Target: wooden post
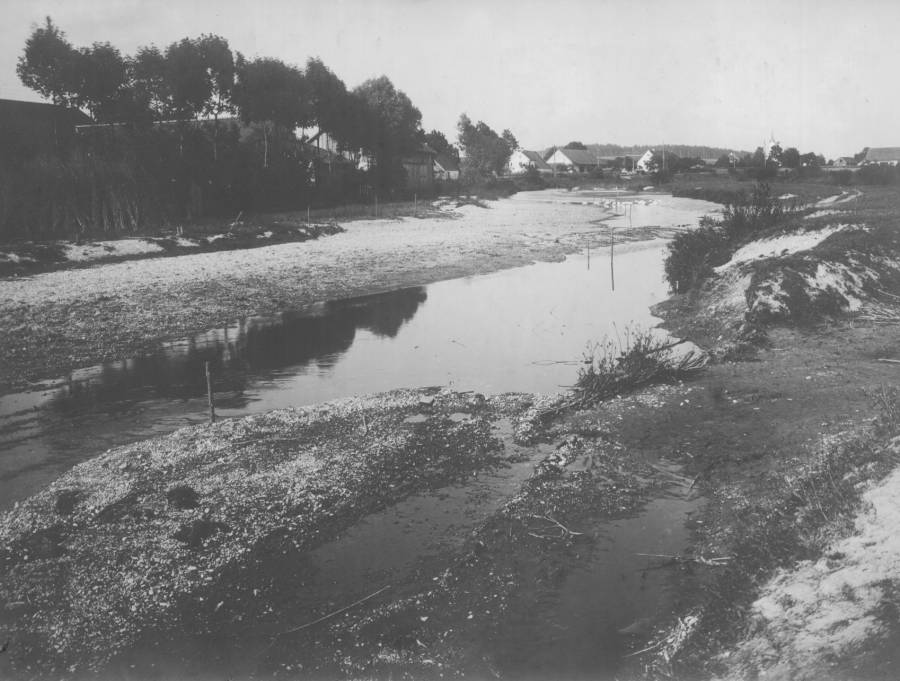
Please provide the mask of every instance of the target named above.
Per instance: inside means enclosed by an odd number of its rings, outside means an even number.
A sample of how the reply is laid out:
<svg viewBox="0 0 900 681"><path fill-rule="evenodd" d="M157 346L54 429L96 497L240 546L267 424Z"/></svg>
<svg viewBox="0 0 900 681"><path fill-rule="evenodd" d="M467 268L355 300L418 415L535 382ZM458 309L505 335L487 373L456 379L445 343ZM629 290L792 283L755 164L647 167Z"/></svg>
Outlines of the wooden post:
<svg viewBox="0 0 900 681"><path fill-rule="evenodd" d="M614 265L614 232L612 224L610 224L610 264L611 286L611 290L615 292Z"/></svg>
<svg viewBox="0 0 900 681"><path fill-rule="evenodd" d="M210 416L210 423L214 423L216 420L214 398L212 388L212 384L210 368L210 364L207 360L205 363L205 371L207 387Z"/></svg>
<svg viewBox="0 0 900 681"><path fill-rule="evenodd" d="M375 199L375 218L379 217L378 216L378 199L377 194L376 192Z"/></svg>
<svg viewBox="0 0 900 681"><path fill-rule="evenodd" d="M307 228L309 231L310 223L310 207L308 203L307 212Z"/></svg>
<svg viewBox="0 0 900 681"><path fill-rule="evenodd" d="M417 193L414 193L414 217L417 217Z"/></svg>

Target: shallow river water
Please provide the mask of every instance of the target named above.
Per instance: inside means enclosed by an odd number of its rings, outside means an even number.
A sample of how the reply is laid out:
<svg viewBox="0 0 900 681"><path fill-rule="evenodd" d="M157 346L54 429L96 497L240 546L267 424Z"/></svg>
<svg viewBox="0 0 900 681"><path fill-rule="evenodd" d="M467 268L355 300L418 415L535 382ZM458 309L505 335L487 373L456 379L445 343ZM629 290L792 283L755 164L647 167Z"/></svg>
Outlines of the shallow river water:
<svg viewBox="0 0 900 681"><path fill-rule="evenodd" d="M613 290L608 248L586 247L606 235L608 221L584 232L585 250L558 263L545 263L352 299L325 302L272 317L254 317L163 346L157 353L79 370L36 390L0 396L0 511L30 495L80 461L113 447L204 421L208 416L204 362L211 362L218 416L231 417L397 388L439 385L488 393L513 391L556 392L575 382L579 361L591 346L607 337L623 336L629 323L651 328L656 322L647 309L667 296L661 269L666 246L662 239L616 245ZM658 196L636 202L628 217L611 220L619 232L648 225L670 226L694 221L711 208L706 202ZM610 195L591 192L531 193L542 201L577 203L601 217Z"/></svg>
<svg viewBox="0 0 900 681"><path fill-rule="evenodd" d="M665 241L652 240L616 246L613 289L609 248L593 247L558 263L545 263L358 298L326 302L273 317L257 317L163 346L158 353L85 369L36 390L0 397L0 511L28 496L73 465L109 448L207 420L205 363L211 362L218 416L225 418L403 387L440 386L483 392L558 392L574 382L586 351L606 338L623 338L631 325L650 329L656 322L648 308L668 295L662 272ZM555 673L570 678L606 678L617 670L625 649L620 630L637 619L658 616L670 601L672 584L666 571L641 572L647 561L637 554L678 554L689 539L684 523L702 502L687 499L683 488L653 498L638 515L589 529L593 540L589 558L578 562L540 608L504 632L497 644L497 661L511 678L548 678ZM366 594L388 577L396 584L458 544L520 487L544 452L536 448L522 461L464 484L413 497L364 519L340 537L303 557L304 596L278 615L278 627L302 623L313 611ZM217 678L220 672L253 673L245 659L259 641L238 645L206 636L169 642L163 664L157 640L146 657L140 649L125 655L119 670L129 676L153 658L151 677L189 676ZM617 228L691 223L710 210L710 204L658 196L649 204L636 204L629 218L612 219ZM602 193L576 192L541 195L552 201L578 201L592 207L610 198ZM286 594L300 573L277 575ZM597 238L607 231L606 222L593 230Z"/></svg>

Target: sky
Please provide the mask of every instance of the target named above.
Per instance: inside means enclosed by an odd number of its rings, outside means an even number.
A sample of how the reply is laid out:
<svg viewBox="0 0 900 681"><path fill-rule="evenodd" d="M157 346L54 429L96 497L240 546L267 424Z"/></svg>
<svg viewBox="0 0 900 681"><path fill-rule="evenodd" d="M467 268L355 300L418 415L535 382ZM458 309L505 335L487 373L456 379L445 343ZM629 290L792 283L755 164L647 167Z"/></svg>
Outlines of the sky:
<svg viewBox="0 0 900 681"><path fill-rule="evenodd" d="M821 153L830 158L854 154L866 146L900 146L900 95L895 68L900 64L900 4L892 0L612 0L180 0L0 0L5 7L0 25L0 98L41 100L18 81L14 67L35 24L49 14L76 47L107 40L128 55L144 44L164 47L174 41L207 33L220 35L244 55L274 57L302 66L309 57L318 56L351 88L383 73L421 110L423 128L441 130L454 142L458 118L463 112L499 131L508 127L525 149L540 149L573 141L627 144L701 144L753 151L772 135L784 146Z"/></svg>

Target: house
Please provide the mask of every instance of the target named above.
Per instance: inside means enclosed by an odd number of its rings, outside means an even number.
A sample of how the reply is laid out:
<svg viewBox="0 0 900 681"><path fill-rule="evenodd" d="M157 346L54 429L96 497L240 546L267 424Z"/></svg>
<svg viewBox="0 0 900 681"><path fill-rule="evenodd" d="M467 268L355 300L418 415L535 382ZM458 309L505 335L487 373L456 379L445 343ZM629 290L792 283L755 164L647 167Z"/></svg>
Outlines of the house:
<svg viewBox="0 0 900 681"><path fill-rule="evenodd" d="M654 153L653 149L648 149L640 158L637 162L636 166L637 170L644 173L648 172L652 164Z"/></svg>
<svg viewBox="0 0 900 681"><path fill-rule="evenodd" d="M564 148L558 149L545 161L552 168L558 170L564 170L570 172L585 172L598 169L602 163L598 153L587 150Z"/></svg>
<svg viewBox="0 0 900 681"><path fill-rule="evenodd" d="M851 167L857 165L853 157L840 157L833 161L833 167L844 168Z"/></svg>
<svg viewBox="0 0 900 681"><path fill-rule="evenodd" d="M515 150L511 155L507 165L507 172L512 175L517 175L527 172L529 168L535 168L539 173L548 174L552 172L550 166L544 161L539 152L524 150Z"/></svg>
<svg viewBox="0 0 900 681"><path fill-rule="evenodd" d="M45 103L0 99L0 149L4 150L4 157L22 159L32 157L41 153L51 153L64 149L75 139L75 126L92 123L91 119L81 111Z"/></svg>
<svg viewBox="0 0 900 681"><path fill-rule="evenodd" d="M869 148L863 161L864 164L882 164L895 166L900 164L900 147L888 147L884 148Z"/></svg>
<svg viewBox="0 0 900 681"><path fill-rule="evenodd" d="M434 179L441 181L455 181L459 179L460 170L458 161L454 158L447 154L437 154L434 160Z"/></svg>
<svg viewBox="0 0 900 681"><path fill-rule="evenodd" d="M428 144L422 144L418 149L404 156L401 161L403 167L407 175L406 189L414 191L430 192L434 190L434 162L437 154Z"/></svg>

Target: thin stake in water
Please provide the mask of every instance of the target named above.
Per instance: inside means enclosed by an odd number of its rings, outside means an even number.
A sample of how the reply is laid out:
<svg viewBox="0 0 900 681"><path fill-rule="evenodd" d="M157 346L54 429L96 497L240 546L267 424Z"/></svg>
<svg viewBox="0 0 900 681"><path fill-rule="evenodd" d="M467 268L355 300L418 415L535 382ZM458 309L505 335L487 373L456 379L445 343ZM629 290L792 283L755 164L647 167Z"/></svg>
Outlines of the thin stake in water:
<svg viewBox="0 0 900 681"><path fill-rule="evenodd" d="M611 286L611 290L615 292L614 262L614 230L612 224L610 224L610 266Z"/></svg>
<svg viewBox="0 0 900 681"><path fill-rule="evenodd" d="M205 371L207 387L210 416L210 423L214 423L216 420L214 397L212 389L212 384L210 366L209 361L205 361Z"/></svg>

